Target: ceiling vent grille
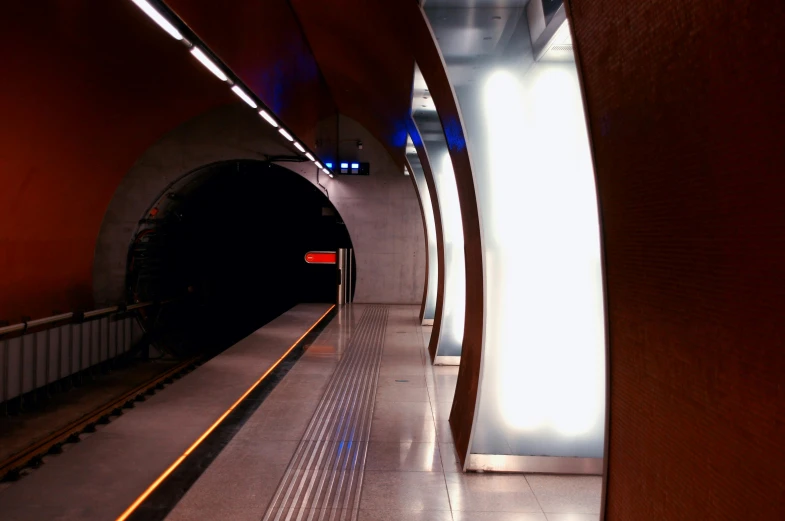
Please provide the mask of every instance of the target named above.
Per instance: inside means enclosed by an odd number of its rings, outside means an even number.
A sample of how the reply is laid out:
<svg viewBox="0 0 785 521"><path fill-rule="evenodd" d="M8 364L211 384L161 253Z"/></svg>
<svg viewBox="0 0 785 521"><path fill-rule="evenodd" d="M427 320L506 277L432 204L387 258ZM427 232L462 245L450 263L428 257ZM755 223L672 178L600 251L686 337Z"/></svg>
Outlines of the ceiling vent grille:
<svg viewBox="0 0 785 521"><path fill-rule="evenodd" d="M555 51L573 52L573 45L571 44L559 44L558 45L554 45L551 49Z"/></svg>

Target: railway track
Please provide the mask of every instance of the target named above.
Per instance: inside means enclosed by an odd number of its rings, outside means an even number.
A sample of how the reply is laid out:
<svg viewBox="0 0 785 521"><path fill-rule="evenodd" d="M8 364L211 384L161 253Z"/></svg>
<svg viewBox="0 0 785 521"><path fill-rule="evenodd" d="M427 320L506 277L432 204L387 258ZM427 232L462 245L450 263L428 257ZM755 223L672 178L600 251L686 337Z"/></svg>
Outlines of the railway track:
<svg viewBox="0 0 785 521"><path fill-rule="evenodd" d="M94 432L96 425L109 423L112 417L122 416L124 410L132 408L136 402L141 402L177 379L192 371L205 361L203 356L196 356L182 362L116 398L106 403L100 407L60 428L32 444L25 449L12 455L0 463L0 481L14 481L22 477L24 468L36 468L43 464L43 458L48 455L61 453L63 444L78 442L80 434Z"/></svg>

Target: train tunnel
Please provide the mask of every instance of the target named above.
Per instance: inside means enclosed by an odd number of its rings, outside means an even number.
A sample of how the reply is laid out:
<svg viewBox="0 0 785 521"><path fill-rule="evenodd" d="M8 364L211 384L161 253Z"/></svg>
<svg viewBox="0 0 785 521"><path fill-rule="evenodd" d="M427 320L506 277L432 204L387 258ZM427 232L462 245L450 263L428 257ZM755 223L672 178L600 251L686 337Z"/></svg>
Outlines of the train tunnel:
<svg viewBox="0 0 785 521"><path fill-rule="evenodd" d="M785 124L785 4L736 0L724 3L600 0L231 0L220 3L203 0L46 1L9 3L0 17L0 42L5 49L0 104L0 519L35 519L383 519L591 521L785 518L783 303L785 299L785 215L782 209ZM340 265L307 263L306 253L352 250L349 302L337 300Z"/></svg>
<svg viewBox="0 0 785 521"><path fill-rule="evenodd" d="M181 356L207 349L215 350L234 343L299 302L331 302L335 300L335 267L330 264L310 264L304 261L308 252L352 249L351 240L340 215L321 190L290 170L270 162L245 160L212 164L186 174L168 186L150 206L134 235L128 254L126 282L128 302L174 301L156 316L153 334L159 349Z"/></svg>

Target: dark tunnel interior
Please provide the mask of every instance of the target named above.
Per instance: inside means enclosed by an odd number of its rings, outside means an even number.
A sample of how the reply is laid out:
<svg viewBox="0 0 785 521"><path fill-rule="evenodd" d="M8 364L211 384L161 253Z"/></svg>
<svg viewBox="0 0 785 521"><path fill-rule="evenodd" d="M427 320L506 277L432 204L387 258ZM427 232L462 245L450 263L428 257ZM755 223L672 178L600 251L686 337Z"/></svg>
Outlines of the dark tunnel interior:
<svg viewBox="0 0 785 521"><path fill-rule="evenodd" d="M335 265L306 264L304 255L310 251L332 251L342 247L351 248L351 240L341 217L324 193L301 176L270 162L245 160L218 163L204 167L183 177L169 187L143 220L129 251L127 286L130 302L177 300L148 314L144 318L146 334L151 335L156 346L173 355L184 356L197 352L220 350L231 345L298 303L305 302L335 302Z"/></svg>

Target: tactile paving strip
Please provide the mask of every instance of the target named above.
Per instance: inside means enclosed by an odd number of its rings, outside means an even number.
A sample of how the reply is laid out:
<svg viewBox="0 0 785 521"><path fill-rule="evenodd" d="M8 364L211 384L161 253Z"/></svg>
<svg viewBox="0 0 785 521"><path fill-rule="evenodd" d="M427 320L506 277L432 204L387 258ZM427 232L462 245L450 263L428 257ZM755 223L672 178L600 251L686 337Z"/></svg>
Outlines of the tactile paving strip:
<svg viewBox="0 0 785 521"><path fill-rule="evenodd" d="M368 306L362 315L344 355L335 371L319 404L264 516L262 521L353 521L357 519L363 477L388 314L387 306Z"/></svg>

